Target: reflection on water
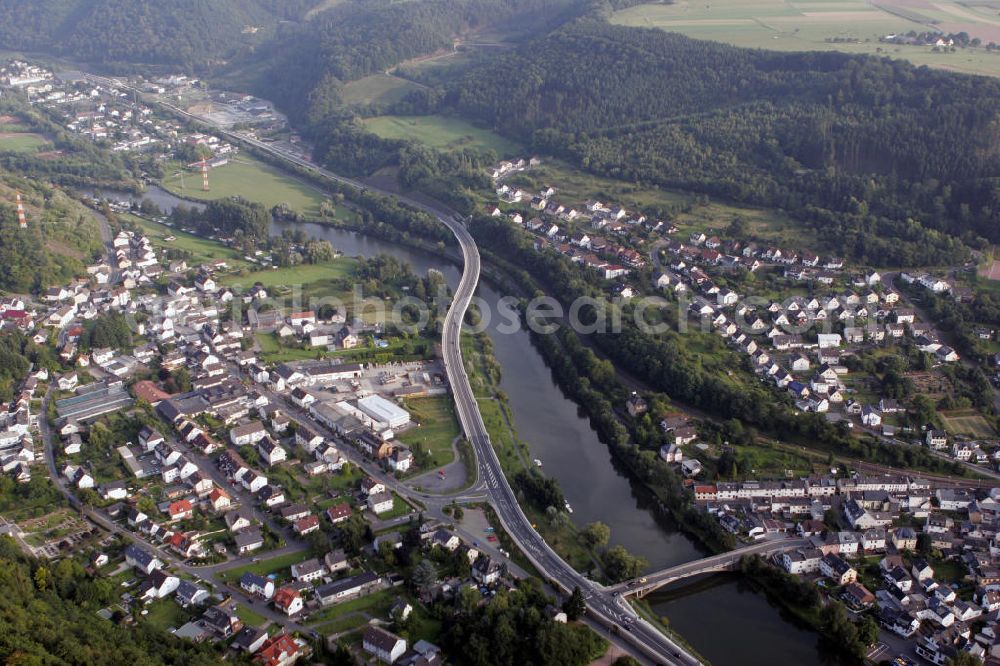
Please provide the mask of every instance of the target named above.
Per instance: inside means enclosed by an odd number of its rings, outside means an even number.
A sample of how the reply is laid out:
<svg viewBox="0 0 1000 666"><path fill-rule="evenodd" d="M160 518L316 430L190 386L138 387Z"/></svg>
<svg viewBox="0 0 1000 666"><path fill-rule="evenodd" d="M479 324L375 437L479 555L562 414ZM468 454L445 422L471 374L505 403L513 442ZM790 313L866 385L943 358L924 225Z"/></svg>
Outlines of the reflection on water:
<svg viewBox="0 0 1000 666"><path fill-rule="evenodd" d="M819 664L823 666L846 666L851 663L829 653L829 649L823 647L817 634L801 626L769 603L764 595L756 592L738 576L731 574L705 576L687 584L651 594L646 599L657 615L666 617L670 626L686 639L698 652L716 666L771 666L777 664L788 666Z"/></svg>

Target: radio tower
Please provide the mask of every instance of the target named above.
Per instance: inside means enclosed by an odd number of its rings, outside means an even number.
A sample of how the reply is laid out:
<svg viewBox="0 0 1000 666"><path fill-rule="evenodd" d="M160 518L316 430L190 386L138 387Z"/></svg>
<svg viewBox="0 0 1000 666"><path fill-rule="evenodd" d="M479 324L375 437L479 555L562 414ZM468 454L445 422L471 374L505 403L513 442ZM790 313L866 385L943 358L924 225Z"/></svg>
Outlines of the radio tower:
<svg viewBox="0 0 1000 666"><path fill-rule="evenodd" d="M20 192L16 192L16 207L19 226L22 230L23 229L27 228L27 224L25 211L23 206L21 197Z"/></svg>
<svg viewBox="0 0 1000 666"><path fill-rule="evenodd" d="M202 177L202 187L203 191L207 192L210 190L209 183L209 177L208 173L209 169L209 165L207 159L202 159L201 161L188 164L188 168L194 168L196 167L200 169ZM181 175L183 180L183 171Z"/></svg>

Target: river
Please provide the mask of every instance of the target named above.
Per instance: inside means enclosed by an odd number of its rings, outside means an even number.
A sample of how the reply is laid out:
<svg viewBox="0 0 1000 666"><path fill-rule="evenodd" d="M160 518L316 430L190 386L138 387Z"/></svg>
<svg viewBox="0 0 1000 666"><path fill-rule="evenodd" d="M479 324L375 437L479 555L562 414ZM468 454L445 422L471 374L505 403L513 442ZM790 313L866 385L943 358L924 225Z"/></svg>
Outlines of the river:
<svg viewBox="0 0 1000 666"><path fill-rule="evenodd" d="M704 552L680 530L655 516L648 495L616 467L605 444L601 443L578 407L561 392L527 332L501 333L496 329L501 318L495 315L486 329L494 344L494 354L502 369L501 389L506 393L520 437L528 443L532 456L543 461L544 471L556 479L574 510L572 517L578 527L597 520L611 526L611 541L648 560L652 571L699 558ZM752 592L735 577L710 576L680 588L647 596L656 614L668 617L671 625L716 666L768 664L835 664L824 660L815 634L789 623L762 595ZM453 289L460 279L460 267L433 254L350 231L313 223L274 223L272 233L277 234L289 227L301 229L312 237L325 239L346 256L371 257L386 253L410 264L419 275L432 268L441 271ZM152 186L146 195L167 212L178 204L192 205L159 188ZM502 296L493 285L483 281L476 292L495 313ZM125 193L105 192L110 198L120 200L131 197Z"/></svg>

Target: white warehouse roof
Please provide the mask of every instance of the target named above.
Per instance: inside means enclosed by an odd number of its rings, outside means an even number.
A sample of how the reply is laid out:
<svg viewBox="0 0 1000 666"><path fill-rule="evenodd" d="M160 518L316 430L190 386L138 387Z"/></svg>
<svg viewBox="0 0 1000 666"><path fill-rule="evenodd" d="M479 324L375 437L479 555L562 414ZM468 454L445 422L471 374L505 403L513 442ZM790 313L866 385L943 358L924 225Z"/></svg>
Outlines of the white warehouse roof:
<svg viewBox="0 0 1000 666"><path fill-rule="evenodd" d="M379 422L388 424L391 427L396 427L408 423L410 419L409 413L394 403L378 395L372 395L358 400L357 405L359 409L374 420Z"/></svg>

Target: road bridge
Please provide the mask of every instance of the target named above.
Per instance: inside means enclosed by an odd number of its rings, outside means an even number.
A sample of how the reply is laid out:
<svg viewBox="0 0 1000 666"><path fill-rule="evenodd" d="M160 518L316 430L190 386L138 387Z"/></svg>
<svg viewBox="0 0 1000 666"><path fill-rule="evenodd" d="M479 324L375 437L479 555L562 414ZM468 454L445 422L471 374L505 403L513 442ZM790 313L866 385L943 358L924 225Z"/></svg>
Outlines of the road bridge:
<svg viewBox="0 0 1000 666"><path fill-rule="evenodd" d="M641 598L653 591L680 580L704 574L733 570L737 567L742 557L750 555L766 556L785 551L808 546L808 539L785 537L758 542L730 551L668 568L605 588L612 593Z"/></svg>

